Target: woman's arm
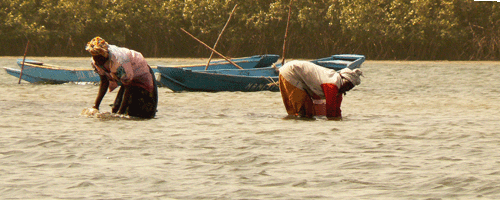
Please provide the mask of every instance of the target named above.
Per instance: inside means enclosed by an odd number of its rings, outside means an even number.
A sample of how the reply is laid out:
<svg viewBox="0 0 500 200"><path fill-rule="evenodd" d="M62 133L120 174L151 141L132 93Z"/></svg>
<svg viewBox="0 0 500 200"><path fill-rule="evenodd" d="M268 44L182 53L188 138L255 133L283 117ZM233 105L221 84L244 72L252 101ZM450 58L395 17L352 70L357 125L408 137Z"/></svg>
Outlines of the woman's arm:
<svg viewBox="0 0 500 200"><path fill-rule="evenodd" d="M96 98L94 107L95 109L99 109L101 103L107 91L109 85L109 81L107 77L104 75L100 75L100 84L98 94Z"/></svg>

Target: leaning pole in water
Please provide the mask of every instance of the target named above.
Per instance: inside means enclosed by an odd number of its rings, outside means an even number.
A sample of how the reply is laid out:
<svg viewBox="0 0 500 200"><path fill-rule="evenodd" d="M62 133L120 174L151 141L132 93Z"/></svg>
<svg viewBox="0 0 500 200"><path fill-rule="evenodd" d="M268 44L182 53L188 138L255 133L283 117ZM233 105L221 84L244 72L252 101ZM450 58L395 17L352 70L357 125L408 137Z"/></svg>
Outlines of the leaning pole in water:
<svg viewBox="0 0 500 200"><path fill-rule="evenodd" d="M29 40L28 40L25 50L23 59L21 69L19 78L18 83L19 85L21 82L21 80L23 73L24 66L25 60L27 53L29 42Z"/></svg>

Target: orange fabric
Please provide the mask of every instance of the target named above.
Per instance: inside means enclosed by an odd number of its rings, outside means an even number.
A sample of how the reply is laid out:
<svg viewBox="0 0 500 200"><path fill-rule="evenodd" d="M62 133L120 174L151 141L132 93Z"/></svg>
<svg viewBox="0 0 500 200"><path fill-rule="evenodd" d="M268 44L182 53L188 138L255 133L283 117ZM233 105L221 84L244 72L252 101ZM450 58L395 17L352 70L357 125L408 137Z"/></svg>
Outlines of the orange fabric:
<svg viewBox="0 0 500 200"><path fill-rule="evenodd" d="M303 90L296 87L290 83L281 75L279 75L279 83L281 95L287 112L290 115L305 117L313 117L315 111L314 110L313 102L310 96L307 92Z"/></svg>

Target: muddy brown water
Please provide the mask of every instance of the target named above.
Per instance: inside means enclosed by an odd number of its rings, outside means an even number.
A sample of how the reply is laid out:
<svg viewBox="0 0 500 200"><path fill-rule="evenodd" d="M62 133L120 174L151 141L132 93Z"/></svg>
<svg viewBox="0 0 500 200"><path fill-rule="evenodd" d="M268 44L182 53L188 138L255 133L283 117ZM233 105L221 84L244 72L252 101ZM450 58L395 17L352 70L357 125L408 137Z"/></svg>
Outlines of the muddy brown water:
<svg viewBox="0 0 500 200"><path fill-rule="evenodd" d="M500 62L458 62L436 61L414 62L384 61L366 61L362 67L365 75L360 86L347 93L342 104L344 121L328 121L321 117L313 121L283 120L286 115L279 92L190 92L174 93L166 88L159 88L159 104L157 118L149 120L106 119L90 118L80 115L81 110L92 106L99 86L74 84L50 85L21 83L1 69L0 78L0 199L500 199ZM90 67L89 58L62 58L41 57L33 59L56 65L85 68ZM158 59L148 59L151 65L170 65L202 63L207 59ZM106 94L100 110L109 111L116 92ZM1 66L16 68L15 57L0 57Z"/></svg>

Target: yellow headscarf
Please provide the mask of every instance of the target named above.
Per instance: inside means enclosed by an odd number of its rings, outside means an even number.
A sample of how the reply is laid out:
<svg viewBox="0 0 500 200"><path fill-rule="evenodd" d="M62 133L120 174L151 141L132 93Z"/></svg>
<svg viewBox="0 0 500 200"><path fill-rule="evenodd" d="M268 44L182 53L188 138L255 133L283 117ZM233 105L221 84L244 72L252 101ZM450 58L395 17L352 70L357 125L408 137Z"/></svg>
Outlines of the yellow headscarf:
<svg viewBox="0 0 500 200"><path fill-rule="evenodd" d="M86 47L85 50L89 52L93 55L101 55L105 57L108 57L108 44L105 40L98 36L94 38L89 42L88 42Z"/></svg>

